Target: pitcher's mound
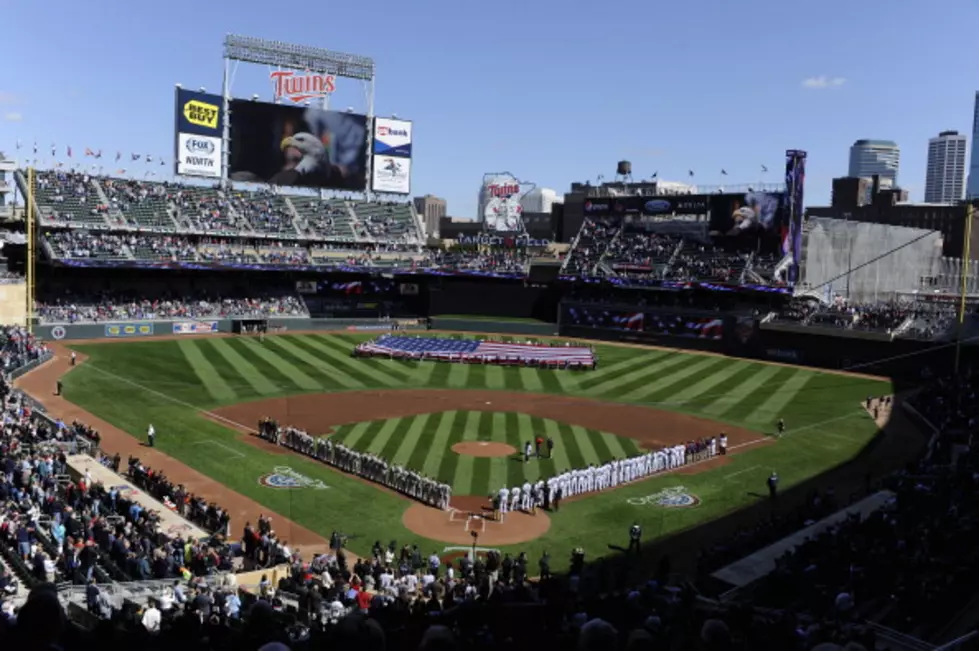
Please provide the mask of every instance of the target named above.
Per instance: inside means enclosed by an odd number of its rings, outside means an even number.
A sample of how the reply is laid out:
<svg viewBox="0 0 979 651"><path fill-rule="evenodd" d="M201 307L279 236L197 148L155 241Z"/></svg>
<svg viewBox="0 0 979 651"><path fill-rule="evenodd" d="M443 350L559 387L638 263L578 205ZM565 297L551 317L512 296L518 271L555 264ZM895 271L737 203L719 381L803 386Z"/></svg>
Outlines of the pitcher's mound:
<svg viewBox="0 0 979 651"><path fill-rule="evenodd" d="M517 544L533 540L543 535L548 531L551 521L547 513L539 508L535 514L516 512L506 513L500 522L493 520L487 499L474 496L453 497L449 511L442 510L417 503L413 504L404 512L402 520L405 527L417 534L433 540L468 546L473 544L472 531L478 534L477 545L481 547L493 547Z"/></svg>
<svg viewBox="0 0 979 651"><path fill-rule="evenodd" d="M496 442L484 442L466 441L457 443L451 446L451 450L457 454L475 457L505 457L513 455L518 452L514 447L507 444Z"/></svg>

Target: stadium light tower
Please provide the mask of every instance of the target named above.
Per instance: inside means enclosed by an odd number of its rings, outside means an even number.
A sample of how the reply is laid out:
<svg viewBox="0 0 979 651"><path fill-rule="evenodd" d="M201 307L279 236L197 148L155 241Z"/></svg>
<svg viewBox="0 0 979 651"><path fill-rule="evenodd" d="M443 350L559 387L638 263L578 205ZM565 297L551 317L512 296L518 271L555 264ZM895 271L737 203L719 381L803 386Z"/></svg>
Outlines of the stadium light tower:
<svg viewBox="0 0 979 651"><path fill-rule="evenodd" d="M367 106L366 113L369 125L373 124L374 106L375 64L373 59L364 56L252 37L230 34L225 37L223 52L224 63L223 96L224 121L223 132L224 150L222 164L222 183L227 185L230 148L230 115L232 63L244 63L262 65L283 70L302 72L312 71L324 75L332 75L362 82ZM367 128L367 152L371 151L373 128ZM368 184L371 177L371 157L367 156L366 177Z"/></svg>

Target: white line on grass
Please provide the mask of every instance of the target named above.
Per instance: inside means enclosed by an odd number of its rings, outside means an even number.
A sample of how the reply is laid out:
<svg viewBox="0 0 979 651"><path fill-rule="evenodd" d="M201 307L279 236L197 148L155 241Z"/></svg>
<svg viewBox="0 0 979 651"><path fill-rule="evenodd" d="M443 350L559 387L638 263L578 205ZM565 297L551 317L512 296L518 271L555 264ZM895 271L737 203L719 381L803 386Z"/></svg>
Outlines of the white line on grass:
<svg viewBox="0 0 979 651"><path fill-rule="evenodd" d="M200 445L204 444L213 445L219 447L223 449L227 452L234 455L239 458L245 458L244 454L222 443L222 442L209 439L207 439L197 442L193 445Z"/></svg>
<svg viewBox="0 0 979 651"><path fill-rule="evenodd" d="M738 471L724 476L722 479L725 480L729 479L744 473L749 472L756 469L761 466L755 465L748 468L744 469Z"/></svg>
<svg viewBox="0 0 979 651"><path fill-rule="evenodd" d="M182 400L173 397L124 377L100 368L89 363L85 363L85 367L90 368L98 372L140 389L164 399L175 404L190 408L200 413L206 414L213 419L224 422L252 433L258 433L255 429L232 420L211 411L205 410L197 406Z"/></svg>

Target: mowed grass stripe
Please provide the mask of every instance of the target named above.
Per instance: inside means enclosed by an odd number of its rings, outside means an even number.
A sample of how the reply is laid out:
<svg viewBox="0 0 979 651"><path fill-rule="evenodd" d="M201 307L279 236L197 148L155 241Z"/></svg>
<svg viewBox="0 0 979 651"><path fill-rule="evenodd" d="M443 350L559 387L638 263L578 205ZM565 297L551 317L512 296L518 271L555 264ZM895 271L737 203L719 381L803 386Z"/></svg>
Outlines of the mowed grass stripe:
<svg viewBox="0 0 979 651"><path fill-rule="evenodd" d="M471 495L487 495L491 492L490 479L491 467L505 461L498 458L480 457L474 459L470 487ZM493 414L489 412L479 412L477 437L479 441L493 441Z"/></svg>
<svg viewBox="0 0 979 651"><path fill-rule="evenodd" d="M516 376L518 377L523 389L530 392L543 392L543 384L540 376L540 372L538 369L523 367L519 367L516 372Z"/></svg>
<svg viewBox="0 0 979 651"><path fill-rule="evenodd" d="M452 451L451 447L462 441L465 434L468 417L468 412L457 412L453 422L453 426L446 441L446 446L442 449L441 460L437 470L436 478L441 482L447 483L454 486L456 471L460 456Z"/></svg>
<svg viewBox="0 0 979 651"><path fill-rule="evenodd" d="M408 458L404 465L409 468L415 469L421 472L424 468L426 459L431 445L436 433L441 426L445 412L440 412L428 415L423 431L421 433L421 439L415 447L411 450Z"/></svg>
<svg viewBox="0 0 979 651"><path fill-rule="evenodd" d="M431 443L428 447L422 468L423 475L430 477L438 477L440 468L443 458L452 454L449 450L449 440L453 432L455 421L458 415L457 411L442 412L440 420L435 428Z"/></svg>
<svg viewBox="0 0 979 651"><path fill-rule="evenodd" d="M403 442L417 417L405 417L398 419L397 425L392 432L385 445L378 454L382 459L389 460L394 457Z"/></svg>
<svg viewBox="0 0 979 651"><path fill-rule="evenodd" d="M351 388L375 387L383 384L365 372L365 367L359 365L360 360L347 357L327 346L320 344L310 336L300 335L294 335L285 339L302 352L305 357L315 361L316 368L330 377L342 378L343 382Z"/></svg>
<svg viewBox="0 0 979 651"><path fill-rule="evenodd" d="M549 433L546 423L546 420L538 417L531 417L531 427L535 437L540 436L546 441L542 448L542 454L547 455L546 439L550 436L553 439L553 435ZM549 477L555 475L555 460L553 457L549 458L538 459L536 464L539 468L538 477Z"/></svg>
<svg viewBox="0 0 979 651"><path fill-rule="evenodd" d="M267 364L279 370L281 374L299 388L307 391L322 390L325 386L303 371L299 367L287 360L281 355L274 352L252 338L238 338L233 341L238 343L253 356L259 358ZM267 339L274 339L273 336Z"/></svg>
<svg viewBox="0 0 979 651"><path fill-rule="evenodd" d="M271 395L281 391L280 387L271 381L254 365L246 359L227 343L229 340L225 338L213 338L211 339L201 340L224 359L228 367L234 369L252 388L255 392L261 395Z"/></svg>
<svg viewBox="0 0 979 651"><path fill-rule="evenodd" d="M351 357L352 348L337 345L336 341L331 337L320 335L300 335L295 338L301 343L318 351L344 368L347 373L360 378L368 378L376 382L393 386L404 382L408 376L399 368L403 362L392 360L368 359Z"/></svg>
<svg viewBox="0 0 979 651"><path fill-rule="evenodd" d="M421 447L420 442L422 436L426 429L429 418L429 414L422 414L406 420L410 420L409 426L394 454L390 459L392 463L403 466L407 466L412 453L416 448Z"/></svg>
<svg viewBox="0 0 979 651"><path fill-rule="evenodd" d="M572 468L584 468L587 464L576 437L575 432L571 425L558 422L558 428L560 435L559 439L555 439L555 444L567 447L567 457Z"/></svg>
<svg viewBox="0 0 979 651"><path fill-rule="evenodd" d="M602 432L596 430L588 429L587 431L589 439L594 450L599 459L603 463L612 459L613 455L607 444Z"/></svg>
<svg viewBox="0 0 979 651"><path fill-rule="evenodd" d="M705 370L710 369L725 361L722 357L706 357L695 362L691 359L691 363L670 373L652 381L639 388L620 395L621 400L634 401L642 401L675 385Z"/></svg>
<svg viewBox="0 0 979 651"><path fill-rule="evenodd" d="M279 393L290 393L303 389L280 368L273 365L263 358L254 355L251 348L244 342L244 338L226 338L215 341L221 341L244 360L251 365L264 377L276 387Z"/></svg>
<svg viewBox="0 0 979 651"><path fill-rule="evenodd" d="M308 348L298 345L296 338L271 337L266 339L297 360L301 360L314 369L321 375L329 379L343 387L349 389L363 388L365 384L337 368L335 364L325 361L311 352Z"/></svg>
<svg viewBox="0 0 979 651"><path fill-rule="evenodd" d="M572 467L567 452L567 446L563 444L562 439L561 432L557 422L549 419L543 419L543 430L545 433L545 438L550 438L555 441L555 446L552 452L553 456L551 460L553 470L555 474L568 470Z"/></svg>
<svg viewBox="0 0 979 651"><path fill-rule="evenodd" d="M209 340L204 338L191 340L203 356L214 368L217 373L237 396L237 401L247 400L257 397L262 397L263 394L256 393L253 388L234 367L230 366L226 360L211 346L210 342L218 339Z"/></svg>
<svg viewBox="0 0 979 651"><path fill-rule="evenodd" d="M388 443L397 428L407 419L397 418L393 418L387 420L381 421L381 426L367 445L366 450L369 454L379 455Z"/></svg>
<svg viewBox="0 0 979 651"><path fill-rule="evenodd" d="M502 366L496 365L490 365L485 367L486 368L485 377L485 386L489 389L502 389L507 388L506 385L505 370Z"/></svg>
<svg viewBox="0 0 979 651"><path fill-rule="evenodd" d="M747 416L746 421L752 423L774 423L781 415L783 411L813 377L815 373L805 370L797 370L790 376L753 412Z"/></svg>
<svg viewBox="0 0 979 651"><path fill-rule="evenodd" d="M620 459L635 454L634 450L635 446L630 446L628 450L622 443L633 440L629 439L624 439L608 432L601 432L599 433L608 452L610 459Z"/></svg>
<svg viewBox="0 0 979 651"><path fill-rule="evenodd" d="M460 455L450 451L450 454L454 454L457 458L456 466L451 483L454 493L461 495L472 495L472 482L475 458L470 455ZM462 442L473 442L477 441L479 433L480 412L470 411L465 413L465 425L463 429Z"/></svg>
<svg viewBox="0 0 979 651"><path fill-rule="evenodd" d="M486 378L489 366L478 364L469 365L469 373L467 381L467 388L486 388Z"/></svg>
<svg viewBox="0 0 979 651"><path fill-rule="evenodd" d="M704 408L730 392L738 390L744 383L759 371L760 365L750 362L739 362L743 365L730 376L726 378L703 393L693 398L688 398L685 403L681 404L672 397L662 403L666 407L700 414Z"/></svg>
<svg viewBox="0 0 979 651"><path fill-rule="evenodd" d="M530 416L523 413L517 413L517 419L522 445L530 442L533 450L534 440L538 433ZM539 479L541 470L539 459L532 457L529 463L525 463L523 473L525 480L534 483Z"/></svg>
<svg viewBox="0 0 979 651"><path fill-rule="evenodd" d="M703 371L704 377L686 383L685 388L662 399L661 404L683 407L687 403L708 392L744 369L754 365L744 361L734 361L719 369L707 369Z"/></svg>
<svg viewBox="0 0 979 651"><path fill-rule="evenodd" d="M446 385L453 388L465 388L468 382L470 370L470 365L466 364L455 363L437 362L443 364L449 368L448 375L446 381Z"/></svg>
<svg viewBox="0 0 979 651"><path fill-rule="evenodd" d="M754 428L758 428L759 422L748 423L747 418L772 396L782 390L783 385L797 370L786 367L772 367L777 371L766 383L730 409L725 415L725 419L737 422L742 422Z"/></svg>
<svg viewBox="0 0 979 651"><path fill-rule="evenodd" d="M506 473L506 486L510 488L523 484L523 465L525 465L523 459L523 454L517 414L512 412L505 413L505 422L506 442L518 451L518 456L512 457L507 459Z"/></svg>
<svg viewBox="0 0 979 651"><path fill-rule="evenodd" d="M221 402L230 402L236 400L238 395L228 384L211 363L205 358L200 349L193 340L181 340L176 343L200 382L215 401Z"/></svg>
<svg viewBox="0 0 979 651"><path fill-rule="evenodd" d="M376 423L378 430L381 423L375 422L362 422L353 424L351 427L341 426L331 438L337 442L342 444L352 449L359 449L359 443L372 426Z"/></svg>
<svg viewBox="0 0 979 651"><path fill-rule="evenodd" d="M703 407L703 411L707 414L715 416L723 415L743 402L754 392L765 386L765 390L774 391L777 387L773 384L769 384L774 376L779 373L779 367L764 365L757 365L754 373L742 381L739 386L733 387L725 394Z"/></svg>
<svg viewBox="0 0 979 651"><path fill-rule="evenodd" d="M436 369L441 366L434 362L408 362L406 368L410 369L410 373L408 377L408 381L422 385L429 385L435 383L434 377Z"/></svg>
<svg viewBox="0 0 979 651"><path fill-rule="evenodd" d="M589 431L585 428L577 425L571 425L570 428L584 461L582 467L593 465L599 465L602 461L598 455L591 440Z"/></svg>
<svg viewBox="0 0 979 651"><path fill-rule="evenodd" d="M538 371L544 391L550 393L563 393L563 388L556 375L566 371L544 369Z"/></svg>
<svg viewBox="0 0 979 651"><path fill-rule="evenodd" d="M345 440L340 442L350 448L362 452L366 451L372 443L384 425L385 421L371 421L367 423L360 423L356 425L365 425L362 429L355 426L347 436Z"/></svg>
<svg viewBox="0 0 979 651"><path fill-rule="evenodd" d="M587 393L595 395L604 395L614 392L615 396L620 396L646 385L653 379L673 367L691 361L691 356L686 354L678 353L667 355L657 361L616 377L610 378L588 390Z"/></svg>
<svg viewBox="0 0 979 651"><path fill-rule="evenodd" d="M504 458L492 459L489 469L488 486L488 491L497 491L507 482L507 465L512 461L508 458ZM489 421L491 429L491 441L502 443L507 443L505 414L501 412L488 413L490 417Z"/></svg>
<svg viewBox="0 0 979 651"><path fill-rule="evenodd" d="M406 381L415 369L410 363L399 360L392 360L377 358L352 358L353 349L361 342L357 340L352 340L336 335L311 335L311 337L336 350L338 354L359 364L389 375L401 381Z"/></svg>
<svg viewBox="0 0 979 651"><path fill-rule="evenodd" d="M523 391L524 387L522 377L519 373L520 369L515 367L501 367L504 384L503 388L512 391Z"/></svg>
<svg viewBox="0 0 979 651"><path fill-rule="evenodd" d="M605 381L609 377L616 377L628 373L652 363L657 359L667 355L666 351L660 351L643 354L637 350L635 356L631 356L627 359L604 366L599 361L599 367L595 370L588 373L588 378L579 382L579 387L583 390L590 389Z"/></svg>
<svg viewBox="0 0 979 651"><path fill-rule="evenodd" d="M442 362L422 362L421 364L433 367L428 376L428 385L437 387L448 386L451 369L454 365Z"/></svg>

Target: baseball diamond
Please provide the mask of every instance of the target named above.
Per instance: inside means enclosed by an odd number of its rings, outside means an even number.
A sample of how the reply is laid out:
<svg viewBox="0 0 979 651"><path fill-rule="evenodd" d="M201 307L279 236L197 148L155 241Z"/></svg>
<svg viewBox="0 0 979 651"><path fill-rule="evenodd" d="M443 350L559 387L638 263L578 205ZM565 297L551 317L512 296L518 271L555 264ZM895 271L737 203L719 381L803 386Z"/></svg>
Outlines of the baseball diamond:
<svg viewBox="0 0 979 651"><path fill-rule="evenodd" d="M74 405L141 440L149 423L155 425L158 450L297 524L325 537L337 530L351 534L350 549L366 554L373 540L394 536L436 547L466 541L473 530L504 550L518 542L533 555L545 547L558 558L583 545L599 553L634 521L642 523L651 539L692 527L759 500L755 493L772 468L778 468L783 487L799 483L857 454L874 436L878 428L861 404L866 395L883 395L890 385L873 377L837 373L674 350L595 344L601 367L584 373L540 368L356 358L350 353L370 335L319 332L271 335L264 337L211 335L109 343L71 343L80 360L63 378L64 404L43 396L51 389L36 387L34 392L57 414L58 405ZM549 513L517 514L500 524L492 520L487 496L500 488L545 479L566 470L591 466L723 432L730 438L731 455L703 460L610 489L579 495ZM270 418L447 483L453 488L451 512L471 515L449 517L375 484L253 436L259 418ZM476 456L453 451L459 443L506 444L519 453L507 456ZM539 436L554 440L553 455L523 459L524 444ZM667 494L681 484L690 498L682 509L669 501L644 499L650 495ZM269 481L283 467L304 481ZM773 438L779 417L789 423L785 437ZM444 334L453 339L477 339L476 335ZM526 337L496 337L500 341L526 341ZM54 346L62 357L69 353L61 342ZM242 525L232 513L234 529Z"/></svg>

